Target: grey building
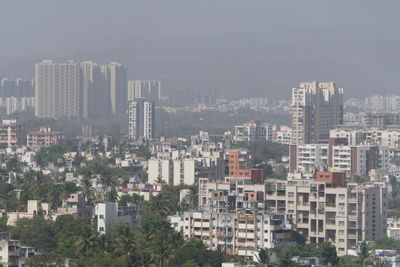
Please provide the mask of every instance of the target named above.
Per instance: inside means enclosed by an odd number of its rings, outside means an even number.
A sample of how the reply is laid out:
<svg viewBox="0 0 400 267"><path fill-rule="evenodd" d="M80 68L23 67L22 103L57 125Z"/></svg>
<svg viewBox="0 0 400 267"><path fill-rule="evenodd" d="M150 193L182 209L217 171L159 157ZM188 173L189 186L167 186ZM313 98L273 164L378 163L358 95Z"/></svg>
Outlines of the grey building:
<svg viewBox="0 0 400 267"><path fill-rule="evenodd" d="M45 60L40 63L35 64L35 116L43 118L72 118L80 116L80 70L79 65L71 61L64 63L57 63L50 60Z"/></svg>
<svg viewBox="0 0 400 267"><path fill-rule="evenodd" d="M142 138L148 140L154 137L154 103L143 98L142 98L129 102L129 138L135 140Z"/></svg>

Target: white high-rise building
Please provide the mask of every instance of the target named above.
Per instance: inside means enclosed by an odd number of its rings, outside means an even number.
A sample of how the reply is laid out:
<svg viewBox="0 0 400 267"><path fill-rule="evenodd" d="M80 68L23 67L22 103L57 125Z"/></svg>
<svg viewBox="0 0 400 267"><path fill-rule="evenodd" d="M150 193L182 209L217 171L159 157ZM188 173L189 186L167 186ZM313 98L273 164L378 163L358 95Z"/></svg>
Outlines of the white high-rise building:
<svg viewBox="0 0 400 267"><path fill-rule="evenodd" d="M43 118L72 118L80 116L80 70L79 65L70 60L66 63L57 63L49 60L45 60L40 63L35 64L35 116Z"/></svg>
<svg viewBox="0 0 400 267"><path fill-rule="evenodd" d="M128 82L128 101L131 101L140 98L145 98L155 103L159 102L161 99L161 82L157 80L132 80Z"/></svg>
<svg viewBox="0 0 400 267"><path fill-rule="evenodd" d="M329 131L335 127L335 126L343 124L343 88L337 88L335 82L306 82L300 84L298 88L293 88L292 93L292 144L298 144L318 143L322 141L326 141L329 137Z"/></svg>
<svg viewBox="0 0 400 267"><path fill-rule="evenodd" d="M136 99L138 100L131 101L129 105L129 138L134 140L138 140L139 138L143 138L147 140L154 138L154 104L151 102L144 99Z"/></svg>
<svg viewBox="0 0 400 267"><path fill-rule="evenodd" d="M126 66L116 62L111 62L107 67L107 80L109 81L110 85L111 111L112 109L113 114L126 112L128 103L127 96L127 70Z"/></svg>

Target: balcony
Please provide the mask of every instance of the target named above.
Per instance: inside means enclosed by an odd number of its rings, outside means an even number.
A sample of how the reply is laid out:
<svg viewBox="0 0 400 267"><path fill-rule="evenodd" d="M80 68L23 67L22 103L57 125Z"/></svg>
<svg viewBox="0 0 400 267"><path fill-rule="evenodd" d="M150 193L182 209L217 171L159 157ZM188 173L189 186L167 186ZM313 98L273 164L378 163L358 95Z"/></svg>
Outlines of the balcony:
<svg viewBox="0 0 400 267"><path fill-rule="evenodd" d="M233 235L232 232L225 232L227 233L223 232L216 232L216 237L219 238L226 238L224 237L228 238L232 238Z"/></svg>
<svg viewBox="0 0 400 267"><path fill-rule="evenodd" d="M253 230L255 229L254 224L238 224L238 229L246 229Z"/></svg>
<svg viewBox="0 0 400 267"><path fill-rule="evenodd" d="M309 228L309 223L307 222L298 222L297 224L297 228Z"/></svg>
<svg viewBox="0 0 400 267"><path fill-rule="evenodd" d="M298 209L303 210L309 210L310 205L309 202L299 202L298 205Z"/></svg>

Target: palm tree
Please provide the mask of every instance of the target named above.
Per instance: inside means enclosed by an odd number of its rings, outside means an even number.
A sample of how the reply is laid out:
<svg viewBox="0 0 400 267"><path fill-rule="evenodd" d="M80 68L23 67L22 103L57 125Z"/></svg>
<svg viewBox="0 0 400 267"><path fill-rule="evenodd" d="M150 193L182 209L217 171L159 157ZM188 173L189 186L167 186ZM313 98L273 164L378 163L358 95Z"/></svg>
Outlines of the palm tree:
<svg viewBox="0 0 400 267"><path fill-rule="evenodd" d="M158 215L165 217L166 216L171 214L172 210L172 204L170 200L164 195L166 194L161 193L153 198L150 203L150 207L151 211Z"/></svg>
<svg viewBox="0 0 400 267"><path fill-rule="evenodd" d="M85 256L88 251L97 247L99 239L97 234L89 236L83 236L76 241L75 244L77 251L76 249L76 254L79 256Z"/></svg>
<svg viewBox="0 0 400 267"><path fill-rule="evenodd" d="M271 253L269 252L268 248L262 248L264 249L260 249L258 253L257 258L258 264L259 262L261 266L268 266L270 262L270 257Z"/></svg>
<svg viewBox="0 0 400 267"><path fill-rule="evenodd" d="M369 253L367 245L365 242L362 242L360 245L358 253L359 260L363 267L364 265L365 267L365 262L368 257L369 257Z"/></svg>
<svg viewBox="0 0 400 267"><path fill-rule="evenodd" d="M117 225L114 229L114 233L115 237L113 239L113 254L117 255L125 260L128 266L133 266L134 262L139 258L137 252L136 238L135 234L130 226L125 224Z"/></svg>

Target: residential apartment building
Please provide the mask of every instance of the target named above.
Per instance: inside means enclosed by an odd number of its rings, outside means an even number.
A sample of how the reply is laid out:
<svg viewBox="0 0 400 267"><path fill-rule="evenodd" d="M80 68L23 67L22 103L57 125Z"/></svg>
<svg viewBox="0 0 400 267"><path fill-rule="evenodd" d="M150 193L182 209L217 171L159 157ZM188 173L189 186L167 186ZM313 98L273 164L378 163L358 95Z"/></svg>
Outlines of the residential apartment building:
<svg viewBox="0 0 400 267"><path fill-rule="evenodd" d="M53 132L50 126L40 126L39 131L35 132L28 133L27 138L27 146L32 148L45 147L59 144L64 138L64 133L62 132Z"/></svg>
<svg viewBox="0 0 400 267"><path fill-rule="evenodd" d="M35 116L42 118L52 118L56 119L61 118L75 118L80 117L80 68L78 64L71 61L64 63L57 63L50 60L45 60L40 63L35 64Z"/></svg>
<svg viewBox="0 0 400 267"><path fill-rule="evenodd" d="M337 249L338 255L345 255L350 250L356 250L359 242L384 237L386 233L387 200L386 189L375 185L365 185L351 184L343 185L341 178L335 181L333 173L318 173L316 181L297 181L293 180L286 183L273 183L267 184L266 203L271 212L284 213L298 231L307 237L307 241L312 243L331 242Z"/></svg>
<svg viewBox="0 0 400 267"><path fill-rule="evenodd" d="M347 140L342 138L329 138L329 144L324 144L290 145L290 171L314 172L317 170L326 169L330 169L334 171L342 171L356 175L365 176L373 169L385 172L389 170L390 157L389 148L385 146L367 145L347 145Z"/></svg>
<svg viewBox="0 0 400 267"><path fill-rule="evenodd" d="M170 185L177 185L184 184L191 185L196 182L196 168L194 159L178 158L154 158L148 160L148 182L151 184L157 183L159 179Z"/></svg>
<svg viewBox="0 0 400 267"><path fill-rule="evenodd" d="M292 88L292 124L291 143L298 145L312 143L319 143L328 139L330 130L334 128L335 126L343 124L343 88L337 88L334 82L308 82L306 83L302 83L296 88Z"/></svg>
<svg viewBox="0 0 400 267"><path fill-rule="evenodd" d="M7 266L25 266L25 261L30 257L36 254L36 249L31 247L27 247L23 246L21 240L13 240L10 233L4 232L0 232L0 264Z"/></svg>
<svg viewBox="0 0 400 267"><path fill-rule="evenodd" d="M141 207L137 206L119 207L117 202L100 202L95 204L95 212L97 223L97 229L100 234L104 234L114 225L118 223L123 224L128 224L132 225L138 223L140 223L141 219L142 211Z"/></svg>
<svg viewBox="0 0 400 267"><path fill-rule="evenodd" d="M135 140L142 138L148 140L154 138L155 128L154 122L155 120L154 104L153 103L142 98L143 99L137 99L129 103L129 138Z"/></svg>
<svg viewBox="0 0 400 267"><path fill-rule="evenodd" d="M102 69L106 69L107 77L107 81L109 82L111 105L111 110L113 114L120 113L125 113L128 107L128 103L127 96L128 98L127 82L128 84L127 77L127 69L125 65L115 62L110 63Z"/></svg>
<svg viewBox="0 0 400 267"><path fill-rule="evenodd" d="M250 142L259 142L268 140L272 140L272 126L268 124L263 124L259 121L257 120L251 120L242 125L239 125L235 126L235 131L234 140L237 142L245 141Z"/></svg>
<svg viewBox="0 0 400 267"><path fill-rule="evenodd" d="M324 144L305 144L307 145L302 145L298 147L297 152L297 164L296 168L300 171L308 173L317 170L315 169L326 167L328 164L328 146Z"/></svg>
<svg viewBox="0 0 400 267"><path fill-rule="evenodd" d="M273 131L272 141L275 142L282 144L290 144L292 139L292 132L290 128L286 126L279 126L281 127L277 127L275 131Z"/></svg>
<svg viewBox="0 0 400 267"><path fill-rule="evenodd" d="M364 128L369 128L376 127L380 129L385 129L390 126L399 126L400 124L400 113L394 112L384 112L380 113L367 113L363 115L362 122Z"/></svg>
<svg viewBox="0 0 400 267"><path fill-rule="evenodd" d="M346 138L351 146L352 145L368 144L386 146L390 148L395 150L400 149L400 127L391 127L386 129L382 129L375 127L370 128L350 127L343 127L339 128L333 129L330 132L330 138Z"/></svg>
<svg viewBox="0 0 400 267"><path fill-rule="evenodd" d="M90 61L85 61L80 64L81 78L81 89L80 93L81 97L81 117L84 118L106 115L111 113L111 95L110 90L111 82L109 79L108 71L107 67L98 64Z"/></svg>
<svg viewBox="0 0 400 267"><path fill-rule="evenodd" d="M13 147L20 146L26 143L26 140L24 136L24 129L22 124L18 123L16 119L15 119L9 118L11 119L4 119L2 120L2 124L0 126L0 144L2 144L10 148Z"/></svg>
<svg viewBox="0 0 400 267"><path fill-rule="evenodd" d="M1 80L0 78L0 96L1 98L6 97L32 97L35 95L34 82L33 80L27 80L19 78L13 79L6 78L2 78Z"/></svg>
<svg viewBox="0 0 400 267"><path fill-rule="evenodd" d="M145 98L154 103L158 104L161 100L162 95L161 94L161 82L157 80L132 80L128 81L128 101L132 101L136 99L143 98Z"/></svg>
<svg viewBox="0 0 400 267"><path fill-rule="evenodd" d="M387 237L397 240L400 240L400 218L396 217L391 217L393 218L387 218Z"/></svg>
<svg viewBox="0 0 400 267"><path fill-rule="evenodd" d="M227 177L234 178L249 179L253 183L262 183L264 179L264 169L258 169L253 167L252 153L248 151L230 151L228 155L228 172Z"/></svg>
<svg viewBox="0 0 400 267"><path fill-rule="evenodd" d="M307 238L307 242L314 243L330 242L336 246L339 255L345 255L350 250L355 250L360 242L380 238L386 236L387 218L387 189L379 184L364 184L346 183L345 173L331 172L317 172L314 179L306 178L299 174L291 174L288 180L270 180L264 184L247 184L242 180L232 180L220 183L209 182L205 179L199 179L199 209L216 213L220 213L227 210L234 213L245 212L276 214L285 216L286 227L299 231Z"/></svg>
<svg viewBox="0 0 400 267"><path fill-rule="evenodd" d="M34 97L19 97L11 96L9 97L0 97L0 108L4 109L7 115L17 112L29 111L33 110L34 106Z"/></svg>
<svg viewBox="0 0 400 267"><path fill-rule="evenodd" d="M293 240L293 231L285 227L283 215L234 213L194 212L185 212L183 215L169 216L168 219L175 230L182 233L186 239L195 238L202 240L211 250L220 250L230 255L237 255L252 258L262 248L271 248L277 245L283 245L287 244Z"/></svg>

